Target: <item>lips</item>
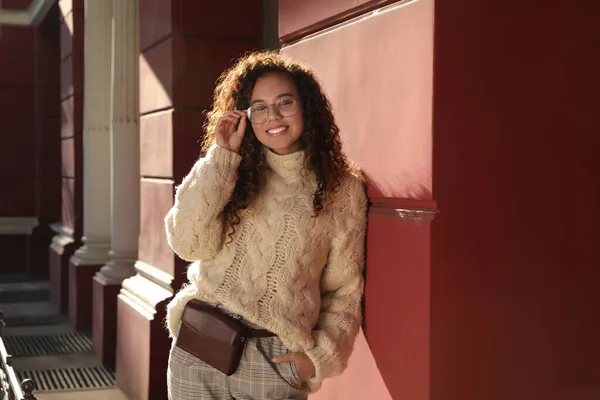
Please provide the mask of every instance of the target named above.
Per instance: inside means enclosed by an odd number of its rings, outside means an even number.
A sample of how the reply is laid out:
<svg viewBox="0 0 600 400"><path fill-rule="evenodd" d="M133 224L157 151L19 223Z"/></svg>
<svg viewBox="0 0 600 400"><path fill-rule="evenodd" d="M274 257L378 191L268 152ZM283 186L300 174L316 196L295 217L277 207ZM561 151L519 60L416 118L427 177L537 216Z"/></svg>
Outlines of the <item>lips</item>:
<svg viewBox="0 0 600 400"><path fill-rule="evenodd" d="M278 126L271 128L266 131L268 135L274 137L279 136L283 134L287 131L288 127L284 126Z"/></svg>

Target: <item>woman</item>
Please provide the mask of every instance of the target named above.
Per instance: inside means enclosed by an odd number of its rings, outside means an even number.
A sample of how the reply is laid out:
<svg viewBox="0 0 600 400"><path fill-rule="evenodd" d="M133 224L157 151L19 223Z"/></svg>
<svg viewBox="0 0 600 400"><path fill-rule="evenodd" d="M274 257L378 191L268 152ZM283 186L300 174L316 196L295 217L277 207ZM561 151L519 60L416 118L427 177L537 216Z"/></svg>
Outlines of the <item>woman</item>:
<svg viewBox="0 0 600 400"><path fill-rule="evenodd" d="M306 399L309 392L318 390L323 380L341 373L346 366L361 322L361 301L363 290L364 241L367 203L363 183L358 172L345 157L330 105L319 84L308 68L275 53L261 52L248 55L221 76L215 91L213 109L208 115L203 157L193 167L176 191L174 206L165 218L168 243L181 258L192 262L188 270L188 282L168 305L167 323L172 338L177 338L184 309L190 300L200 300L242 320L250 327L268 330L273 336L247 339L238 368L230 377L175 345L170 352L168 378L170 399Z"/></svg>

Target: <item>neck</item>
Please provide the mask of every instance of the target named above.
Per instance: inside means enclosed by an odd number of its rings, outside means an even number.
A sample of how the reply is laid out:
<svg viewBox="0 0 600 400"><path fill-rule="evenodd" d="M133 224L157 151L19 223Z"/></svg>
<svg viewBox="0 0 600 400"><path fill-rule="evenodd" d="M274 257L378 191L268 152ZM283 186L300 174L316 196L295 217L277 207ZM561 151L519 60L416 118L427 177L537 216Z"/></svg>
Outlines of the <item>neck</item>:
<svg viewBox="0 0 600 400"><path fill-rule="evenodd" d="M265 156L267 165L278 175L289 181L301 178L304 167L305 157L305 152L301 150L288 154L280 155L265 147L263 149Z"/></svg>

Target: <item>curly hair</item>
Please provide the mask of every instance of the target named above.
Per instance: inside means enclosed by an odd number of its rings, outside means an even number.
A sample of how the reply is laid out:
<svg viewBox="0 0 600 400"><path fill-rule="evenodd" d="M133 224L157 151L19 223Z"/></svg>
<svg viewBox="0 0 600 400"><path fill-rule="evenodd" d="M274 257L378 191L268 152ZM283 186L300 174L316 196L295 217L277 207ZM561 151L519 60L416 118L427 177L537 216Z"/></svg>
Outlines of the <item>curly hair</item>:
<svg viewBox="0 0 600 400"><path fill-rule="evenodd" d="M289 76L297 87L303 112L304 128L300 142L306 154L305 169L315 174L317 187L312 201L315 217L324 209L328 196L338 188L344 176L350 173L357 174L358 169L348 161L342 150L342 146L338 127L335 122L331 105L314 75L308 67L293 61L277 53L269 51L248 53L220 76L215 89L212 109L208 113L204 127L205 133L202 149L205 153L215 142L215 129L218 118L226 111L248 109L253 89L258 78L265 73L278 72ZM228 231L230 240L235 230L235 226L240 223L239 212L247 207L258 194L264 183L267 167L261 144L253 132L251 125L248 123L240 151L241 159L236 183L232 197L220 215L225 225L224 234Z"/></svg>

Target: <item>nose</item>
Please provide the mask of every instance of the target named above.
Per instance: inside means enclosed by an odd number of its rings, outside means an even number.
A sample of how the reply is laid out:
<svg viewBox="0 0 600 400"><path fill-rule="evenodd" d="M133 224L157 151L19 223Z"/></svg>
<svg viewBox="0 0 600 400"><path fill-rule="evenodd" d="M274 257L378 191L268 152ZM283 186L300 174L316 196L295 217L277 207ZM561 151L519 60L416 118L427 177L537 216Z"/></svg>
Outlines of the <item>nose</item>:
<svg viewBox="0 0 600 400"><path fill-rule="evenodd" d="M269 105L268 108L269 106L268 120L277 120L281 119L281 116L278 111L275 105Z"/></svg>

